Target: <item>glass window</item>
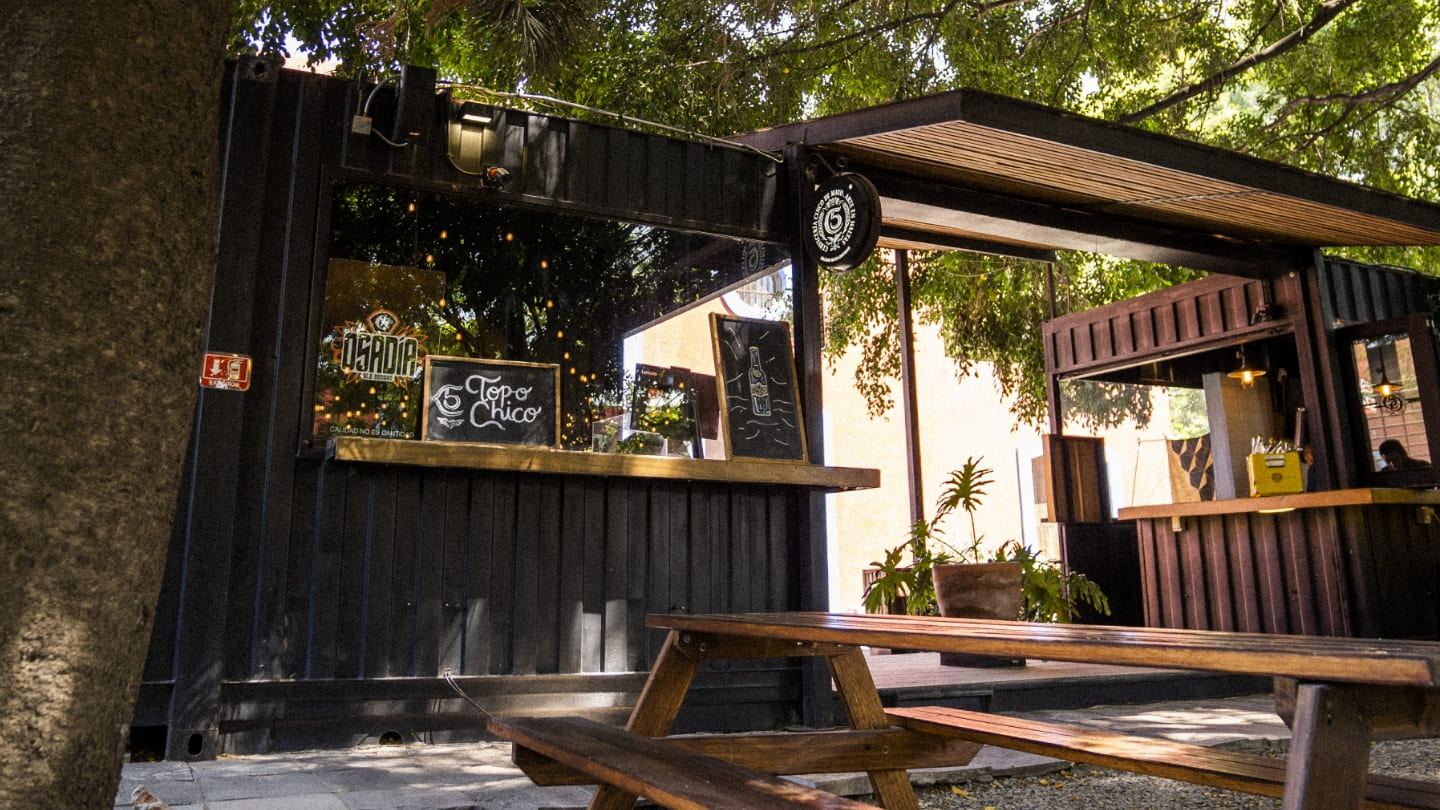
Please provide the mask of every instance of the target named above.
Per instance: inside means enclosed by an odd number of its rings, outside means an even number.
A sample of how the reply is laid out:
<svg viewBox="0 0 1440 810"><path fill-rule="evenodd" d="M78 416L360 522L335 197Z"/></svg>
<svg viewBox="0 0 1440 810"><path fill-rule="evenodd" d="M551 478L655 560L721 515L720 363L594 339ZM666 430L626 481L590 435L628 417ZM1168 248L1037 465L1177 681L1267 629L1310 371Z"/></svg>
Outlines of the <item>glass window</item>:
<svg viewBox="0 0 1440 810"><path fill-rule="evenodd" d="M1431 461L1411 339L1408 333L1387 333L1351 341L1350 347L1359 389L1360 406L1367 429L1371 471L1385 473L1428 467Z"/></svg>
<svg viewBox="0 0 1440 810"><path fill-rule="evenodd" d="M483 200L361 184L337 185L330 218L331 235L314 400L313 436L360 435L393 438L418 438L420 371L412 362L428 354L555 364L561 369L562 446L578 450L592 445L591 425L607 404L627 406L627 375L633 392L634 362L624 358L625 335L750 277L788 264L788 257L776 246L634 223L498 204ZM684 337L709 352L708 330Z"/></svg>

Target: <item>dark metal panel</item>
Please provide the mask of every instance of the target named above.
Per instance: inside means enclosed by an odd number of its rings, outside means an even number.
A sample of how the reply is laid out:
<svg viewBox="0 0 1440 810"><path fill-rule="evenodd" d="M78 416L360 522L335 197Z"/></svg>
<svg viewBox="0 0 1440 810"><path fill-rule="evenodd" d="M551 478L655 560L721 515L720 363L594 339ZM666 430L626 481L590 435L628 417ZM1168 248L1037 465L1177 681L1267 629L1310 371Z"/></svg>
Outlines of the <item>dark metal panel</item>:
<svg viewBox="0 0 1440 810"><path fill-rule="evenodd" d="M586 519L587 499L582 488L584 479L568 478L561 481L562 487L559 546L556 572L557 586L556 603L556 672L583 672L582 659L584 652L584 582L587 574L586 543Z"/></svg>
<svg viewBox="0 0 1440 810"><path fill-rule="evenodd" d="M630 667L630 612L628 583L630 578L629 553L629 527L628 490L615 481L605 492L605 530L604 557L601 569L605 588L603 670L607 672L624 671Z"/></svg>
<svg viewBox="0 0 1440 810"><path fill-rule="evenodd" d="M580 653L571 670L562 661L562 671L601 672L605 671L605 615L608 602L606 568L606 495L603 481L590 479L577 479L574 484L579 488L574 496L583 500L582 523L578 529L571 527L566 530L581 537L581 563L578 576L580 583L578 609L581 623L578 636Z"/></svg>
<svg viewBox="0 0 1440 810"><path fill-rule="evenodd" d="M412 653L408 675L427 675L437 672L442 621L442 602L441 595L446 516L447 489L457 474L446 470L424 470L420 485L420 511L412 567L406 572L410 577L407 601L414 605L414 619L410 631L413 635L408 640Z"/></svg>
<svg viewBox="0 0 1440 810"><path fill-rule="evenodd" d="M627 662L626 669L643 670L652 659L653 652L647 648L647 629L644 624L644 617L649 607L647 596L650 546L649 541L649 493L643 482L627 481L623 483L626 493L625 504L627 534L610 540L629 544L625 590L627 613L626 618Z"/></svg>
<svg viewBox="0 0 1440 810"><path fill-rule="evenodd" d="M493 644L489 631L489 624L492 614L502 604L493 590L493 550L496 521L495 504L496 487L493 476L472 475L469 482L470 518L467 537L464 644L464 660L460 672L467 676L488 674L491 649Z"/></svg>
<svg viewBox="0 0 1440 810"><path fill-rule="evenodd" d="M395 614L390 585L394 577L394 560L397 535L406 529L396 523L398 490L397 473L391 469L376 471L374 493L370 508L370 528L367 534L364 571L364 612L362 628L360 673L364 677L383 677L399 673L391 672L388 644L395 630L393 623Z"/></svg>
<svg viewBox="0 0 1440 810"><path fill-rule="evenodd" d="M493 480L494 491L490 515L491 567L489 571L487 584L490 602L488 629L488 670L477 667L473 670L478 674L505 674L514 671L514 649L513 640L515 636L514 601L516 586L517 537L519 533L520 517L518 505L520 497L519 479L515 476L496 475L487 477Z"/></svg>
<svg viewBox="0 0 1440 810"><path fill-rule="evenodd" d="M367 552L372 541L372 505L377 496L377 480L375 476L350 474L347 478L347 491L343 522L342 542L336 562L338 573L331 677L350 678L358 677L362 667L364 619L367 595L365 571Z"/></svg>
<svg viewBox="0 0 1440 810"><path fill-rule="evenodd" d="M344 529L344 513L352 470L333 463L326 463L320 470L321 480L318 502L320 513L315 529L313 566L310 578L310 599L307 634L306 678L322 679L334 677L335 667L336 624Z"/></svg>
<svg viewBox="0 0 1440 810"><path fill-rule="evenodd" d="M462 673L464 666L469 540L472 510L470 502L470 475L458 472L447 477L446 498L440 585L440 631L438 655L438 672Z"/></svg>

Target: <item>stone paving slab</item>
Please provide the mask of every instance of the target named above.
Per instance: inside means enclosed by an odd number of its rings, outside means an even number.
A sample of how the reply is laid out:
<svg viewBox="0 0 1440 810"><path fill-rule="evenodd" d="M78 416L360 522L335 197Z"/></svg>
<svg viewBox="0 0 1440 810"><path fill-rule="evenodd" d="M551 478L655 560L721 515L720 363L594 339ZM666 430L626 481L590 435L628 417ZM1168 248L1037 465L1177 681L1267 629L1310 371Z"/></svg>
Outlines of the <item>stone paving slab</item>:
<svg viewBox="0 0 1440 810"><path fill-rule="evenodd" d="M372 746L343 750L223 758L207 762L126 763L115 807L131 809L131 791L141 783L175 810L567 810L586 806L592 787L537 787L510 764L508 742L484 742L467 744ZM1033 712L1025 716L1208 745L1254 740L1288 739L1289 731L1275 714L1270 695L1204 701ZM919 770L911 775L917 785L991 776L1044 774L1068 765L1063 761L986 746L966 767ZM804 775L798 779L846 796L869 793L870 787L864 774Z"/></svg>

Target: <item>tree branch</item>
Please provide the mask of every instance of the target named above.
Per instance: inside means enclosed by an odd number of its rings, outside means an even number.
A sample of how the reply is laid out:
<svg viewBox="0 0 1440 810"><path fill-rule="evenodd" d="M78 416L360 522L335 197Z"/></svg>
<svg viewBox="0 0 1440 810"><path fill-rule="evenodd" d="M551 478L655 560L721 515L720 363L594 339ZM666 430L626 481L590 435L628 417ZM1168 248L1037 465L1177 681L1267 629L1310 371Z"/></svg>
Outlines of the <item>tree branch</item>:
<svg viewBox="0 0 1440 810"><path fill-rule="evenodd" d="M1316 106L1341 102L1352 108L1361 105L1375 103L1385 103L1407 93L1423 81L1440 70L1440 56L1438 56L1419 71L1398 81L1353 94L1332 94L1320 96L1312 95L1302 96L1292 100L1285 105L1266 129L1273 130L1277 128L1302 107Z"/></svg>
<svg viewBox="0 0 1440 810"><path fill-rule="evenodd" d="M1306 42L1342 12L1359 0L1329 0L1320 5L1315 15L1308 21L1286 36L1272 43L1265 48L1250 54L1198 82L1181 87L1165 97L1142 109L1118 118L1120 123L1133 124L1151 117L1197 96L1218 88L1233 78L1257 66L1280 56Z"/></svg>

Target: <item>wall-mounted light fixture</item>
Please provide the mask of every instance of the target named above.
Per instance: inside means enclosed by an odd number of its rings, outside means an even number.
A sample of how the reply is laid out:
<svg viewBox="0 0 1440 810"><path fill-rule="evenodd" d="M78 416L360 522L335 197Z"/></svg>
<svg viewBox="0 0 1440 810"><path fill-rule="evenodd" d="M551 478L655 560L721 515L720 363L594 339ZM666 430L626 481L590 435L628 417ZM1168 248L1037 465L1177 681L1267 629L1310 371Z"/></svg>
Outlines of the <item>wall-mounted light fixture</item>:
<svg viewBox="0 0 1440 810"><path fill-rule="evenodd" d="M1231 378L1238 379L1245 388L1252 388L1257 377L1265 376L1266 370L1259 368L1253 368L1248 365L1245 348L1243 344L1237 352L1237 356L1239 363L1237 368L1227 375Z"/></svg>
<svg viewBox="0 0 1440 810"><path fill-rule="evenodd" d="M486 162L488 134L496 118L495 109L491 106L465 101L452 109L452 121L447 156L451 166L463 174L479 178L482 187L493 189L503 188L512 180L511 173L503 167Z"/></svg>

